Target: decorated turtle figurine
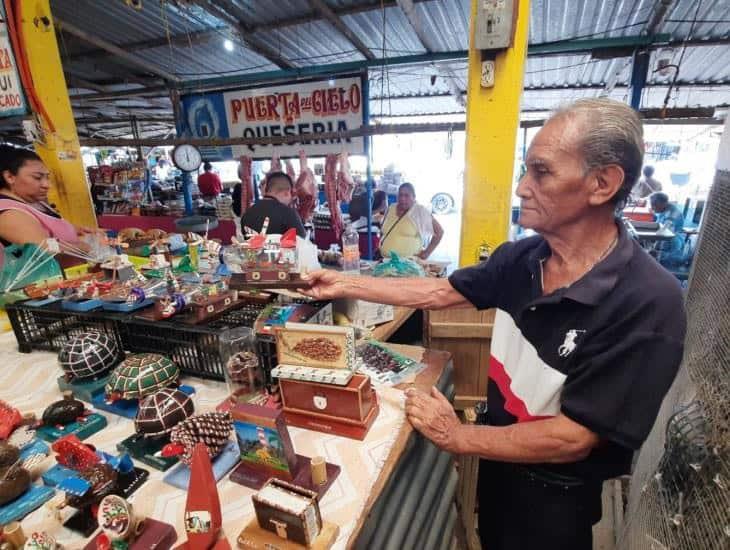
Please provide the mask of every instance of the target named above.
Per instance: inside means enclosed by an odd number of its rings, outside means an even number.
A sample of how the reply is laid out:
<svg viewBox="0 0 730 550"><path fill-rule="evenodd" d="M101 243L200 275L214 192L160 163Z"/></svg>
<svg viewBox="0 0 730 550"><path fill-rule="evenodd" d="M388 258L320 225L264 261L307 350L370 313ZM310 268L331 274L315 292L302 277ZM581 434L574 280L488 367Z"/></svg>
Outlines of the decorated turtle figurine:
<svg viewBox="0 0 730 550"><path fill-rule="evenodd" d="M189 466L191 462L196 443L202 442L206 445L210 458L215 458L223 449L227 443L233 427L233 421L230 412L210 412L193 416L175 426L172 430L170 436L171 443L163 448L161 454L166 457L179 455L182 462Z"/></svg>
<svg viewBox="0 0 730 550"><path fill-rule="evenodd" d="M165 388L146 397L140 402L135 421L135 431L140 435L151 438L164 436L170 433L174 426L192 416L194 412L194 405L191 396L181 390L172 388Z"/></svg>
<svg viewBox="0 0 730 550"><path fill-rule="evenodd" d="M113 369L124 359L124 353L114 339L98 331L90 331L79 335L66 342L61 349L58 356L59 363L64 372L65 379L69 382L78 380L97 379Z"/></svg>
<svg viewBox="0 0 730 550"><path fill-rule="evenodd" d="M3 442L0 446L0 506L12 501L25 492L31 482L30 474L25 469L20 466L20 453L17 448Z"/></svg>
<svg viewBox="0 0 730 550"><path fill-rule="evenodd" d="M179 375L179 368L175 363L166 357L159 354L149 353L131 355L126 359L113 371L105 388L107 398L111 401L122 399L139 399L152 394L168 386L176 385Z"/></svg>
<svg viewBox="0 0 730 550"><path fill-rule="evenodd" d="M74 398L71 392L67 391L63 393L64 398L49 405L44 411L42 415L42 425L53 426L66 425L76 421L81 418L87 413L85 405L80 401Z"/></svg>

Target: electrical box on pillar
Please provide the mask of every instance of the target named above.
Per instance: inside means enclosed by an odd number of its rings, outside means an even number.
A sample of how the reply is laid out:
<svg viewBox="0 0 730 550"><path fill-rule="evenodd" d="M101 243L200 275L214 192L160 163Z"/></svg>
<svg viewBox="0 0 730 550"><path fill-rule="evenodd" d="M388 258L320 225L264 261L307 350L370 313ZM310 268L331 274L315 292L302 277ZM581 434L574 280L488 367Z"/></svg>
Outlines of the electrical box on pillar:
<svg viewBox="0 0 730 550"><path fill-rule="evenodd" d="M474 48L482 51L481 72L481 88L492 88L495 83L495 52L509 48L513 43L518 10L516 6L516 0L478 0L477 5L477 11L474 26Z"/></svg>
<svg viewBox="0 0 730 550"><path fill-rule="evenodd" d="M475 40L475 48L482 50L494 50L505 49L512 45L516 21L516 11L515 6L516 0L479 0L477 10Z"/></svg>

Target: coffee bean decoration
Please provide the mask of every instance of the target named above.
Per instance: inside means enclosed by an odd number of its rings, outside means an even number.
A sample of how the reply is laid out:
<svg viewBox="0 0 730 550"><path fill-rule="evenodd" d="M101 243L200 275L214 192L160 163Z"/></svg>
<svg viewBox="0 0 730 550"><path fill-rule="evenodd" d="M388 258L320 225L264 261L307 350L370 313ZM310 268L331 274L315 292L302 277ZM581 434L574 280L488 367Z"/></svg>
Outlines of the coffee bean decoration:
<svg viewBox="0 0 730 550"><path fill-rule="evenodd" d="M341 346L329 339L324 337L319 337L315 338L305 338L301 340L293 347L293 351L305 357L315 360L333 362L337 360L342 355L342 350Z"/></svg>

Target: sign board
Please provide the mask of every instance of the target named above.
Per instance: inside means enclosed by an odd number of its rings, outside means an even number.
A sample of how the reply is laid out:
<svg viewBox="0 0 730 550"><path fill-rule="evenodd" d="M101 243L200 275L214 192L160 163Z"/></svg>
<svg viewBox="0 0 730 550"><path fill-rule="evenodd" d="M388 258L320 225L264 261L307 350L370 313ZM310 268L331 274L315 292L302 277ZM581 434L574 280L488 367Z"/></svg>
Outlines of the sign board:
<svg viewBox="0 0 730 550"><path fill-rule="evenodd" d="M258 159L269 159L275 153L284 158L297 156L301 149L309 156L318 156L345 151L354 154L364 154L364 141L362 137L320 140L306 138L310 134L352 130L362 127L364 119L362 81L360 76L324 80L300 82L263 88L231 90L223 92L185 95L181 97L181 118L178 122L178 135L183 138L226 138L230 137L261 138L276 136L301 136L298 141L289 144L213 147L200 147L204 158L210 161L236 159L243 154Z"/></svg>
<svg viewBox="0 0 730 550"><path fill-rule="evenodd" d="M25 115L27 112L27 108L15 58L12 48L6 18L4 5L0 1L0 117L6 117L18 115Z"/></svg>

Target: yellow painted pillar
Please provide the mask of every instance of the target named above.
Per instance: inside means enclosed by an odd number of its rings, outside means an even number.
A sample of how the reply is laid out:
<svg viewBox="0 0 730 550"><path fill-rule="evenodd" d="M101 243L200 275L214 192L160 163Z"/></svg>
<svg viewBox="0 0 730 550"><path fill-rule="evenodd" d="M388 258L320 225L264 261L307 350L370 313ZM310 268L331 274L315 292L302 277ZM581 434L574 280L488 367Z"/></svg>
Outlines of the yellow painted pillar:
<svg viewBox="0 0 730 550"><path fill-rule="evenodd" d="M55 127L55 132L49 131L44 121L44 141L35 143L35 148L52 174L53 185L49 198L57 207L65 219L77 225L96 227L97 224L89 189L85 175L75 123L65 80L48 0L25 0L19 3L22 19L22 47L26 54L36 93Z"/></svg>
<svg viewBox="0 0 730 550"><path fill-rule="evenodd" d="M470 43L468 72L465 175L461 233L460 262L462 266L474 264L478 259L479 247L485 243L492 250L507 239L511 212L511 195L524 69L528 40L529 0L516 0L518 11L513 46L496 55L494 86L490 88L481 88L481 69L482 53L474 48L475 24L478 0L472 0Z"/></svg>

